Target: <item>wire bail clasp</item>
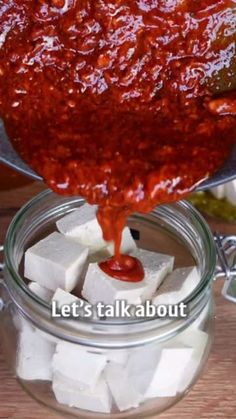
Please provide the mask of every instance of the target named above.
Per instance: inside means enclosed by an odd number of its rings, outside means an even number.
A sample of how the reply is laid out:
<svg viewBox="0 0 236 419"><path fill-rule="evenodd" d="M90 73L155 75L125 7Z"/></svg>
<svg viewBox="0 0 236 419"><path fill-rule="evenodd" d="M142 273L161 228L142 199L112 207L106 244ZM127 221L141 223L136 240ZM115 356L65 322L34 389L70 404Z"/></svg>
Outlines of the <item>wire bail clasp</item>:
<svg viewBox="0 0 236 419"><path fill-rule="evenodd" d="M4 266L3 262L0 261L0 286L4 285L4 281L1 275L1 274L3 271ZM5 306L5 304L2 298L0 296L0 312L4 310ZM4 249L4 246L2 245L0 245L0 253L3 253Z"/></svg>
<svg viewBox="0 0 236 419"><path fill-rule="evenodd" d="M3 262L0 261L0 272L4 271L3 270L4 265ZM0 245L0 253L3 253L4 249L4 246L2 245Z"/></svg>
<svg viewBox="0 0 236 419"><path fill-rule="evenodd" d="M214 236L218 258L218 262L216 268L215 279L225 278L224 285L222 291L222 295L227 299L236 303L236 235L225 236L221 234L215 233Z"/></svg>

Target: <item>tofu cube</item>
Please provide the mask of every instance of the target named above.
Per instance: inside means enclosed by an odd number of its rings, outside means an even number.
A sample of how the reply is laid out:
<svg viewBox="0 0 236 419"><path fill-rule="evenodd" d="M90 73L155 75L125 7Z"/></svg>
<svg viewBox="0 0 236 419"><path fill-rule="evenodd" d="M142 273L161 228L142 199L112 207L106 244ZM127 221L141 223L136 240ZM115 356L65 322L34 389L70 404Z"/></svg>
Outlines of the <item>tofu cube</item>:
<svg viewBox="0 0 236 419"><path fill-rule="evenodd" d="M144 399L159 397L174 397L178 392L180 383L184 376L186 367L193 353L193 349L177 342L175 345L170 345L161 349L160 347L149 349L147 347L145 351L137 351L137 353L132 355L127 365L127 373L132 379L133 384L139 393L143 395Z"/></svg>
<svg viewBox="0 0 236 419"><path fill-rule="evenodd" d="M89 265L88 269L83 286L82 292L82 296L92 304L96 304L99 302L106 304L114 304L116 300L126 300L128 304L135 304L136 302L144 291L146 284L144 284L144 281L133 283L123 281L115 279L107 275L99 268L98 264L94 263Z"/></svg>
<svg viewBox="0 0 236 419"><path fill-rule="evenodd" d="M115 362L116 364L125 365L127 362L129 354L130 351L127 349L119 350L121 349L116 350L116 349L109 350L101 349L97 349L87 348L86 351L90 353L101 354L105 355L107 359L108 362Z"/></svg>
<svg viewBox="0 0 236 419"><path fill-rule="evenodd" d="M139 259L143 265L145 275L144 280L136 283L127 282L115 279L105 274L96 263L90 264L86 275L82 291L82 296L92 304L102 302L105 304L113 304L117 300L126 300L128 304L137 304L137 302L144 302L148 299L151 299L157 288L161 283L166 275L173 269L174 257L153 252L141 249L138 249L131 254Z"/></svg>
<svg viewBox="0 0 236 419"><path fill-rule="evenodd" d="M58 308L60 308L64 305L67 304L69 305L75 302L81 302L81 305L85 304L86 302L82 299L78 297L77 297L70 293L63 290L64 289L57 288L51 299L52 301L56 301Z"/></svg>
<svg viewBox="0 0 236 419"><path fill-rule="evenodd" d="M129 254L132 252L136 251L137 247L136 243L132 236L129 228L127 227L125 227L122 233L122 235L120 251L123 254ZM114 256L114 243L112 243L108 245L107 250L110 256Z"/></svg>
<svg viewBox="0 0 236 419"><path fill-rule="evenodd" d="M160 359L157 367L154 373L151 381L145 393L145 398L162 397L175 397L179 390L179 384L183 378L185 374L185 370L193 353L193 349L189 347L183 347L179 346L181 347L166 348L162 350Z"/></svg>
<svg viewBox="0 0 236 419"><path fill-rule="evenodd" d="M56 231L27 250L25 254L25 276L26 278L36 282L43 287L55 291L58 287L68 291L73 290L78 282L86 264L88 253L88 249L79 243L77 243L57 232Z"/></svg>
<svg viewBox="0 0 236 419"><path fill-rule="evenodd" d="M225 197L226 193L226 189L224 184L222 185L220 185L216 187L210 189L210 191L213 196L218 199L223 199Z"/></svg>
<svg viewBox="0 0 236 419"><path fill-rule="evenodd" d="M196 267L187 267L185 268L180 268L176 269L166 277L153 299L153 304L160 305L171 305L178 304L191 294L200 282L201 278Z"/></svg>
<svg viewBox="0 0 236 419"><path fill-rule="evenodd" d="M117 363L115 364L123 365L123 366L127 363L129 355L129 351L127 350L110 350L107 354L107 358L108 362Z"/></svg>
<svg viewBox="0 0 236 419"><path fill-rule="evenodd" d="M122 411L132 408L137 408L143 399L142 394L137 390L124 367L115 363L110 363L106 368L104 374L108 385L118 409Z"/></svg>
<svg viewBox="0 0 236 419"><path fill-rule="evenodd" d="M22 329L19 335L16 366L17 376L24 380L52 380L52 358L55 351L55 344L46 340L32 327L28 324L24 322L22 325Z"/></svg>
<svg viewBox="0 0 236 419"><path fill-rule="evenodd" d="M149 251L141 249L139 249L132 255L138 258L141 262L143 266L145 275L143 282L145 288L141 296L142 303L146 301L146 300L150 300L164 279L166 275L172 271L174 263L174 257L167 255Z"/></svg>
<svg viewBox="0 0 236 419"><path fill-rule="evenodd" d="M86 390L94 390L103 371L107 362L106 355L90 353L82 349L78 348L78 345L66 342L59 342L56 348L56 351L53 357L52 365L53 369L53 373L57 375L66 379L70 380L71 384L75 385L83 391Z"/></svg>
<svg viewBox="0 0 236 419"><path fill-rule="evenodd" d="M183 332L178 336L177 341L178 341L184 344L189 345L193 348L193 352L191 357L186 367L184 376L183 376L179 385L179 392L182 392L186 390L196 376L197 372L200 367L207 350L208 343L209 339L209 335L203 331L198 329L194 329L191 327Z"/></svg>
<svg viewBox="0 0 236 419"><path fill-rule="evenodd" d="M89 248L89 253L93 253L98 251L107 246L107 242L103 239L103 235L102 230L97 220L96 216L97 206L93 206L88 204L85 204L78 209L70 213L61 219L56 223L58 230L63 234L67 236L72 238L81 244Z"/></svg>
<svg viewBox="0 0 236 419"><path fill-rule="evenodd" d="M80 232L80 227L93 220L96 219L97 206L95 205L90 205L86 203L85 203L77 209L64 216L56 222L57 227L60 232L65 235L69 235L73 237L79 236Z"/></svg>
<svg viewBox="0 0 236 419"><path fill-rule="evenodd" d="M233 205L236 206L236 180L233 180L233 181L226 183L225 188L225 192L227 200Z"/></svg>
<svg viewBox="0 0 236 419"><path fill-rule="evenodd" d="M89 253L88 263L99 263L111 257L107 247L104 248L99 250L93 253Z"/></svg>
<svg viewBox="0 0 236 419"><path fill-rule="evenodd" d="M186 366L193 352L191 348L181 343L176 343L175 346L164 347L159 345L154 347L149 345L141 349L130 351L129 359L126 365L119 365L113 361L105 368L105 377L113 397L118 408L121 411L137 407L144 401L149 398L158 397L175 397L179 389L179 384L185 373Z"/></svg>
<svg viewBox="0 0 236 419"><path fill-rule="evenodd" d="M63 305L70 305L74 302L78 304L79 308L80 310L81 308L81 315L83 315L84 309L84 307L89 304L85 301L85 300L71 294L59 288L58 288L52 297L52 301L54 301L57 303L57 307L60 309ZM93 313L92 318L97 319L97 314L96 309L92 307L92 309ZM74 325L76 324L76 320L75 319Z"/></svg>
<svg viewBox="0 0 236 419"><path fill-rule="evenodd" d="M143 400L145 399L145 394L151 383L159 362L161 354L161 347L159 346L148 345L142 348L132 351L126 365L126 373L130 380L133 387L135 387L137 392L141 395Z"/></svg>
<svg viewBox="0 0 236 419"><path fill-rule="evenodd" d="M125 227L122 234L122 239L120 248L120 252L123 254L129 254L133 252L137 249L137 246L135 241L132 236L129 228ZM110 242L107 242L107 247L104 248L89 255L89 262L92 263L99 263L109 258L114 255L114 243Z"/></svg>
<svg viewBox="0 0 236 419"><path fill-rule="evenodd" d="M106 367L104 375L118 409L122 411L132 408L137 408L145 399L145 392L153 376L153 367L155 367L160 357L160 348L155 347L155 348L149 346L139 349L129 350L129 355L128 359L124 364L120 365L116 362L112 362Z"/></svg>
<svg viewBox="0 0 236 419"><path fill-rule="evenodd" d="M93 206L85 203L83 206L57 221L57 229L63 234L69 236L89 248L89 252L92 256L96 252L99 261L114 255L114 244L107 242L103 239L103 234L96 217L97 206ZM136 250L136 244L132 236L129 228L125 227L122 234L121 249L121 253L129 253L132 251ZM101 253L103 249L105 253Z"/></svg>
<svg viewBox="0 0 236 419"><path fill-rule="evenodd" d="M81 389L69 381L55 375L53 378L53 391L58 403L71 407L75 407L80 409L103 413L110 413L112 405L112 401L110 393L107 384L101 377L98 381L94 389L81 391Z"/></svg>
<svg viewBox="0 0 236 419"><path fill-rule="evenodd" d="M43 287L36 282L30 282L28 286L30 290L40 298L46 302L50 302L52 297L53 293L52 291L44 287Z"/></svg>

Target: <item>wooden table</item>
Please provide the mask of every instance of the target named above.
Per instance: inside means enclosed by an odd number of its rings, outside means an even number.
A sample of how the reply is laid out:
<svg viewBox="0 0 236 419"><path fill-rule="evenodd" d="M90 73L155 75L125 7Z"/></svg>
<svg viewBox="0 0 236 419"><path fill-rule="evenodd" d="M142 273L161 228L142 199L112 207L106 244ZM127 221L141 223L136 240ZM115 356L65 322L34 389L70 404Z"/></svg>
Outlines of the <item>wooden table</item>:
<svg viewBox="0 0 236 419"><path fill-rule="evenodd" d="M215 340L209 361L202 376L186 398L167 412L159 416L162 419L224 419L231 418L236 419L236 305L225 300L221 295L222 282L218 280L215 284L216 310L216 327ZM0 351L0 419L6 418L15 419L54 419L62 417L51 412L30 399L19 386L12 375L8 371ZM13 216L23 203L39 192L43 189L43 185L39 183L33 183L27 186L5 192L0 192L0 244L4 242L4 238L7 226ZM211 223L213 229L226 233L236 233L236 226L221 222L215 221Z"/></svg>

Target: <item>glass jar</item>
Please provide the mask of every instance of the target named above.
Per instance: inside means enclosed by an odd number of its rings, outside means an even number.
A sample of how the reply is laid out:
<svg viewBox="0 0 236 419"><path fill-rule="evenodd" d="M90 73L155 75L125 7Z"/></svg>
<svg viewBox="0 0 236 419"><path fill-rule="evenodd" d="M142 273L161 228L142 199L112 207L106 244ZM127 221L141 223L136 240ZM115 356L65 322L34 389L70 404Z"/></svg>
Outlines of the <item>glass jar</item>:
<svg viewBox="0 0 236 419"><path fill-rule="evenodd" d="M78 197L60 197L49 191L45 191L26 204L17 214L10 225L4 246L4 260L3 279L1 289L1 340L7 361L22 387L36 400L68 417L99 418L147 418L155 416L174 404L186 394L201 374L209 354L213 333L213 307L212 284L216 262L216 256L214 240L208 227L199 213L189 204L183 201L169 205L162 205L147 215L136 214L129 218L128 225L134 232L139 247L175 256L175 267L196 265L201 277L200 283L184 301L188 308L188 316L176 318L157 318L106 320L97 318L73 320L52 318L50 305L31 292L22 275L22 261L25 250L34 243L55 229L55 223L59 218L82 205L84 201ZM64 379L52 368L59 346L65 353L62 368L67 368L68 376ZM77 360L83 364L82 369L73 371L73 365L77 365ZM80 384L81 375L87 382L88 387ZM29 354L22 357L24 351Z"/></svg>

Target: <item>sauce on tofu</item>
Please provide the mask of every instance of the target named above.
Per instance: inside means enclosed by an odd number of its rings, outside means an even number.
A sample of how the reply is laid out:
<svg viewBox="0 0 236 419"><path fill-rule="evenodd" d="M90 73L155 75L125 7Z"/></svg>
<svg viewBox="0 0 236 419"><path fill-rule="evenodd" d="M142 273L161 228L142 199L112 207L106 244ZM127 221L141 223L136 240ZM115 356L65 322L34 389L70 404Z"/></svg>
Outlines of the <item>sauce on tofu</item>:
<svg viewBox="0 0 236 419"><path fill-rule="evenodd" d="M102 265L102 269L112 272L115 277L125 271L124 281L129 271L131 282L143 274L138 262L131 263L138 276L127 268L132 260L119 255L121 232L129 215L134 212L148 212L157 205L182 198L201 181L215 172L224 162L236 138L235 106L236 70L235 42L236 38L236 6L233 0L47 0L10 0L0 4L0 113L11 141L22 156L45 180L54 191L64 195L81 195L90 203L99 205L98 218L106 240L115 242L115 259Z"/></svg>
<svg viewBox="0 0 236 419"><path fill-rule="evenodd" d="M112 257L106 261L100 263L99 265L102 270L108 275L112 277L123 281L132 282L141 282L144 278L144 270L142 265L140 261L136 258L132 256L126 255L120 255L116 258Z"/></svg>

